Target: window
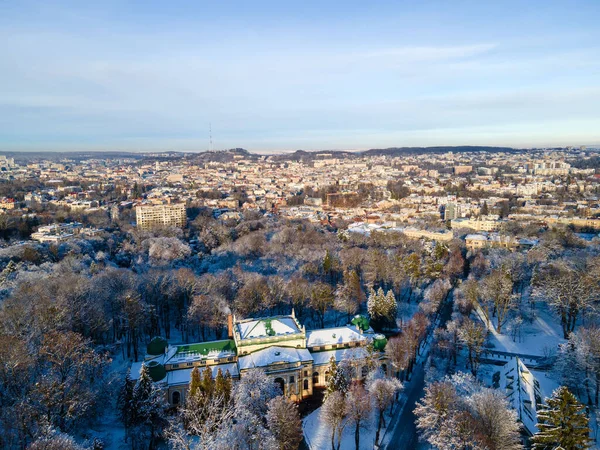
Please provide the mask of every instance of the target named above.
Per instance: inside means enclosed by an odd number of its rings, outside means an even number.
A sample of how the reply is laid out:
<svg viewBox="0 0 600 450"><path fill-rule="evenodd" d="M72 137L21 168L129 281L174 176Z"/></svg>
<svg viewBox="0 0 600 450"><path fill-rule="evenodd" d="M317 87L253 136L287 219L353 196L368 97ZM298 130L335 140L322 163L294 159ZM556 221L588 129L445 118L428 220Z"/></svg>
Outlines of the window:
<svg viewBox="0 0 600 450"><path fill-rule="evenodd" d="M178 368L179 366L179 364L174 364L173 363L172 368Z"/></svg>
<svg viewBox="0 0 600 450"><path fill-rule="evenodd" d="M179 404L181 400L181 396L180 392L176 391L172 393L172 401L173 405L177 405Z"/></svg>
<svg viewBox="0 0 600 450"><path fill-rule="evenodd" d="M318 372L314 372L312 376L313 380L313 385L315 385L319 384L319 374Z"/></svg>
<svg viewBox="0 0 600 450"><path fill-rule="evenodd" d="M289 383L293 383L295 382L295 378L294 376L290 376L289 379Z"/></svg>
<svg viewBox="0 0 600 450"><path fill-rule="evenodd" d="M309 381L308 379L304 379L303 386L304 390L308 390L309 388Z"/></svg>
<svg viewBox="0 0 600 450"><path fill-rule="evenodd" d="M193 363L189 362L190 363L187 363L188 368L189 367L193 366Z"/></svg>
<svg viewBox="0 0 600 450"><path fill-rule="evenodd" d="M308 377L308 372L306 369L304 372L304 377Z"/></svg>

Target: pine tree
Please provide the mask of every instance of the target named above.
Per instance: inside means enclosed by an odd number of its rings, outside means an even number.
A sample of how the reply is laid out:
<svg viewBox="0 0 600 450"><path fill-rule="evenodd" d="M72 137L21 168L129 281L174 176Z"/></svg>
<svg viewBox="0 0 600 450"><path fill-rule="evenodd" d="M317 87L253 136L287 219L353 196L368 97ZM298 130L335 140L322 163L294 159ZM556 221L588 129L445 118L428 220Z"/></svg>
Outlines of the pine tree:
<svg viewBox="0 0 600 450"><path fill-rule="evenodd" d="M212 397L214 389L214 382L212 376L212 370L210 367L206 367L202 373L201 388L202 391L206 396L208 398Z"/></svg>
<svg viewBox="0 0 600 450"><path fill-rule="evenodd" d="M150 376L149 370L147 366L143 364L140 372L140 376L133 390L131 403L132 419L132 424L138 428L136 432L136 438L141 439L147 438L150 443L150 448L152 448L157 438L161 435L163 428L167 425L166 412L168 406L165 401L164 394L159 388L155 386Z"/></svg>
<svg viewBox="0 0 600 450"><path fill-rule="evenodd" d="M131 405L133 397L133 393L134 389L136 383L131 379L131 373L129 369L126 375L125 382L119 393L118 398L118 405L119 417L126 429L132 424L133 420L133 415L134 411L132 410Z"/></svg>
<svg viewBox="0 0 600 450"><path fill-rule="evenodd" d="M190 397L195 397L198 393L201 388L201 375L199 370L197 366L192 369L191 376L189 386L189 393Z"/></svg>
<svg viewBox="0 0 600 450"><path fill-rule="evenodd" d="M489 209L486 201L485 200L480 210L480 216L485 216L489 215Z"/></svg>
<svg viewBox="0 0 600 450"><path fill-rule="evenodd" d="M220 396L224 397L225 393L225 385L226 383L225 378L221 369L222 368L218 368L216 378L215 376L214 390L214 394L216 397L220 397Z"/></svg>
<svg viewBox="0 0 600 450"><path fill-rule="evenodd" d="M344 394L348 391L350 382L345 367L338 365L333 356L330 358L328 370L329 374L326 386L325 399L329 395L334 392L341 392Z"/></svg>
<svg viewBox="0 0 600 450"><path fill-rule="evenodd" d="M547 399L547 403L538 412L538 426L539 432L533 436L533 448L537 450L547 450L559 448L566 450L586 449L591 447L589 433L589 421L585 412L585 408L565 386L561 386L553 392L552 398Z"/></svg>
<svg viewBox="0 0 600 450"><path fill-rule="evenodd" d="M379 331L383 328L395 325L397 310L397 305L395 297L390 289L386 294L381 287L376 293L372 288L367 303L368 311L372 321L373 328Z"/></svg>
<svg viewBox="0 0 600 450"><path fill-rule="evenodd" d="M227 402L231 399L232 393L232 379L229 370L227 370L225 374L225 382L223 388L223 393L225 401Z"/></svg>

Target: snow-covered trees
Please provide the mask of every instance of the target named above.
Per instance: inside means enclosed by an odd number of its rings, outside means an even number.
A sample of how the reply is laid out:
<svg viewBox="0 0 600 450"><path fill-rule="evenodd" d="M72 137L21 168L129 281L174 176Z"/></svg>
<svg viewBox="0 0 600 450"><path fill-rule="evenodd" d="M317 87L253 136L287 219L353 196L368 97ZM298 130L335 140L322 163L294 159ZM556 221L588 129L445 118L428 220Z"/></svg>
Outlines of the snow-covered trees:
<svg viewBox="0 0 600 450"><path fill-rule="evenodd" d="M328 369L327 368L328 376L326 382L326 387L325 396L326 398L334 392L340 392L344 394L348 391L351 381L346 365L342 364L338 365L333 355L330 359Z"/></svg>
<svg viewBox="0 0 600 450"><path fill-rule="evenodd" d="M598 286L596 281L583 264L578 265L563 259L544 266L534 278L535 293L537 297L546 302L557 312L562 326L564 339L567 339L570 333L574 331L579 316L594 307L594 300L598 298Z"/></svg>
<svg viewBox="0 0 600 450"><path fill-rule="evenodd" d="M331 429L331 446L332 450L339 450L341 441L342 433L346 425L346 412L347 408L346 401L346 397L344 393L339 391L335 391L326 396L322 409L321 416L325 422ZM337 446L336 443L336 434L337 436Z"/></svg>
<svg viewBox="0 0 600 450"><path fill-rule="evenodd" d="M360 431L365 426L366 422L370 417L372 409L372 402L369 394L362 385L357 383L352 385L348 391L346 403L347 407L347 419L354 428L355 446L356 450L359 450L360 444Z"/></svg>
<svg viewBox="0 0 600 450"><path fill-rule="evenodd" d="M389 407L393 405L396 395L402 388L402 383L395 378L381 377L372 377L367 383L367 389L373 401L375 407L378 413L378 420L375 440L375 444L379 443L379 437L382 426L385 426L385 410Z"/></svg>
<svg viewBox="0 0 600 450"><path fill-rule="evenodd" d="M428 385L425 390L425 396L415 409L417 427L425 440L440 450L447 450L459 448L484 448L492 450L522 449L516 413L510 409L504 395L499 391L482 387L471 377L460 373L450 378Z"/></svg>
<svg viewBox="0 0 600 450"><path fill-rule="evenodd" d="M159 265L165 264L175 260L179 260L188 257L191 253L190 247L174 237L157 237L145 240L142 244L147 249L150 260L152 263Z"/></svg>
<svg viewBox="0 0 600 450"><path fill-rule="evenodd" d="M346 314L348 318L357 312L365 296L361 286L360 276L358 274L355 270L345 270L343 276L343 282L338 287L335 292L335 309Z"/></svg>
<svg viewBox="0 0 600 450"><path fill-rule="evenodd" d="M559 351L559 357L555 367L565 384L582 398L587 397L587 403L598 407L600 394L600 330L597 326L581 327L571 334L567 343L561 345Z"/></svg>
<svg viewBox="0 0 600 450"><path fill-rule="evenodd" d="M279 386L274 383L272 379L268 377L262 369L253 369L245 374L238 383L234 386L234 400L236 412L240 415L249 414L262 418L266 415L269 401L281 394Z"/></svg>
<svg viewBox="0 0 600 450"><path fill-rule="evenodd" d="M515 307L515 301L512 293L513 289L513 284L508 274L503 269L496 269L483 279L483 295L486 301L488 318L490 314L490 307L492 310L492 316L496 316L497 322L496 329L498 333L502 333L502 328L508 318L509 312Z"/></svg>
<svg viewBox="0 0 600 450"><path fill-rule="evenodd" d="M320 327L324 329L324 322L325 314L329 309L333 307L335 298L333 289L330 285L322 282L313 283L310 296L310 305L316 314Z"/></svg>
<svg viewBox="0 0 600 450"><path fill-rule="evenodd" d="M269 401L266 419L268 428L273 435L278 445L278 450L297 450L302 438L302 426L298 409L296 404L292 402L284 396L278 396Z"/></svg>
<svg viewBox="0 0 600 450"><path fill-rule="evenodd" d="M465 319L458 329L458 339L467 347L468 353L468 359L469 365L474 376L476 375L479 367L480 356L486 339L487 333L485 327L469 319Z"/></svg>
<svg viewBox="0 0 600 450"><path fill-rule="evenodd" d="M381 287L378 291L372 289L369 295L367 305L369 314L371 319L371 323L374 329L379 330L396 326L397 305L395 297L391 289L386 294Z"/></svg>
<svg viewBox="0 0 600 450"><path fill-rule="evenodd" d="M140 372L140 376L133 390L130 405L130 409L127 416L131 417L130 432L130 438L134 444L140 445L140 443L147 442L152 449L157 440L162 434L163 429L167 424L166 412L168 405L166 402L164 392L153 383L147 365L143 364Z"/></svg>
<svg viewBox="0 0 600 450"><path fill-rule="evenodd" d="M533 438L533 448L537 450L560 449L571 450L591 448L590 430L588 426L588 419L585 412L585 408L566 387L562 386L553 392L552 397L547 399L545 404L538 411L538 432Z"/></svg>
<svg viewBox="0 0 600 450"><path fill-rule="evenodd" d="M422 311L429 316L436 316L442 303L447 296L451 288L450 280L445 279L437 279L424 291L424 300L419 305Z"/></svg>
<svg viewBox="0 0 600 450"><path fill-rule="evenodd" d="M91 348L91 343L78 333L68 332L50 332L45 336L39 351L40 359L38 369L43 374L39 379L32 394L32 401L39 413L46 417L50 425L62 431L67 431L79 421L93 416L96 412L99 393L104 389L102 375L109 361Z"/></svg>

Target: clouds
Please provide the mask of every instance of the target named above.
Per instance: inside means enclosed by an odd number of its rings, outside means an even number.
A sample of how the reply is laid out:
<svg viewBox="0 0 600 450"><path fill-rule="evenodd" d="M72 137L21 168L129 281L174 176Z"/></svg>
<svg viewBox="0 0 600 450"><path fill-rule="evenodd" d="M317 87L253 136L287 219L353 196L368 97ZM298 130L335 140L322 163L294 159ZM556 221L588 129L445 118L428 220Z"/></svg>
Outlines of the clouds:
<svg viewBox="0 0 600 450"><path fill-rule="evenodd" d="M429 19L441 15L450 20L453 12L407 13L391 28L394 17L369 13L369 28L356 17L356 27L348 18L352 12L346 10L342 21L331 11L310 21L282 16L234 15L218 20L218 11L210 10L208 16L183 17L176 12L161 18L147 10L138 18L133 7L112 22L102 15L80 11L60 16L59 27L41 17L39 27L15 18L0 33L0 117L0 149L81 148L204 150L208 144L208 123L212 121L216 147L244 147L256 150L339 148L360 148L377 146L479 143L505 145L534 144L537 138L549 143L573 139L579 143L600 142L597 128L584 125L600 118L596 105L600 99L599 39L590 40L590 31L532 31L526 37L500 32L506 17L488 23L489 32L481 25L482 17L477 17L460 32L442 22L432 25ZM226 28L237 20L239 27ZM475 135L481 142L468 142ZM521 128L530 126L531 135Z"/></svg>

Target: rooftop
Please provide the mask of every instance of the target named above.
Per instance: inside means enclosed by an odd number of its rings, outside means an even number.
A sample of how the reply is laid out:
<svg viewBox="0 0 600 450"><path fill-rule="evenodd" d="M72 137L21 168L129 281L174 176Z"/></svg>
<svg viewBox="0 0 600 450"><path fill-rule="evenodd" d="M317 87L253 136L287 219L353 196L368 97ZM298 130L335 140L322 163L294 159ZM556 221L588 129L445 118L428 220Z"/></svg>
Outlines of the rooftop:
<svg viewBox="0 0 600 450"><path fill-rule="evenodd" d="M236 355L236 348L234 340L222 340L220 341L213 341L176 346L176 353L169 359L168 363L176 363L182 361L189 361L205 359L216 359Z"/></svg>
<svg viewBox="0 0 600 450"><path fill-rule="evenodd" d="M241 340L274 336L282 336L301 333L302 331L299 326L294 317L290 316L276 316L278 317L243 320L235 324Z"/></svg>

